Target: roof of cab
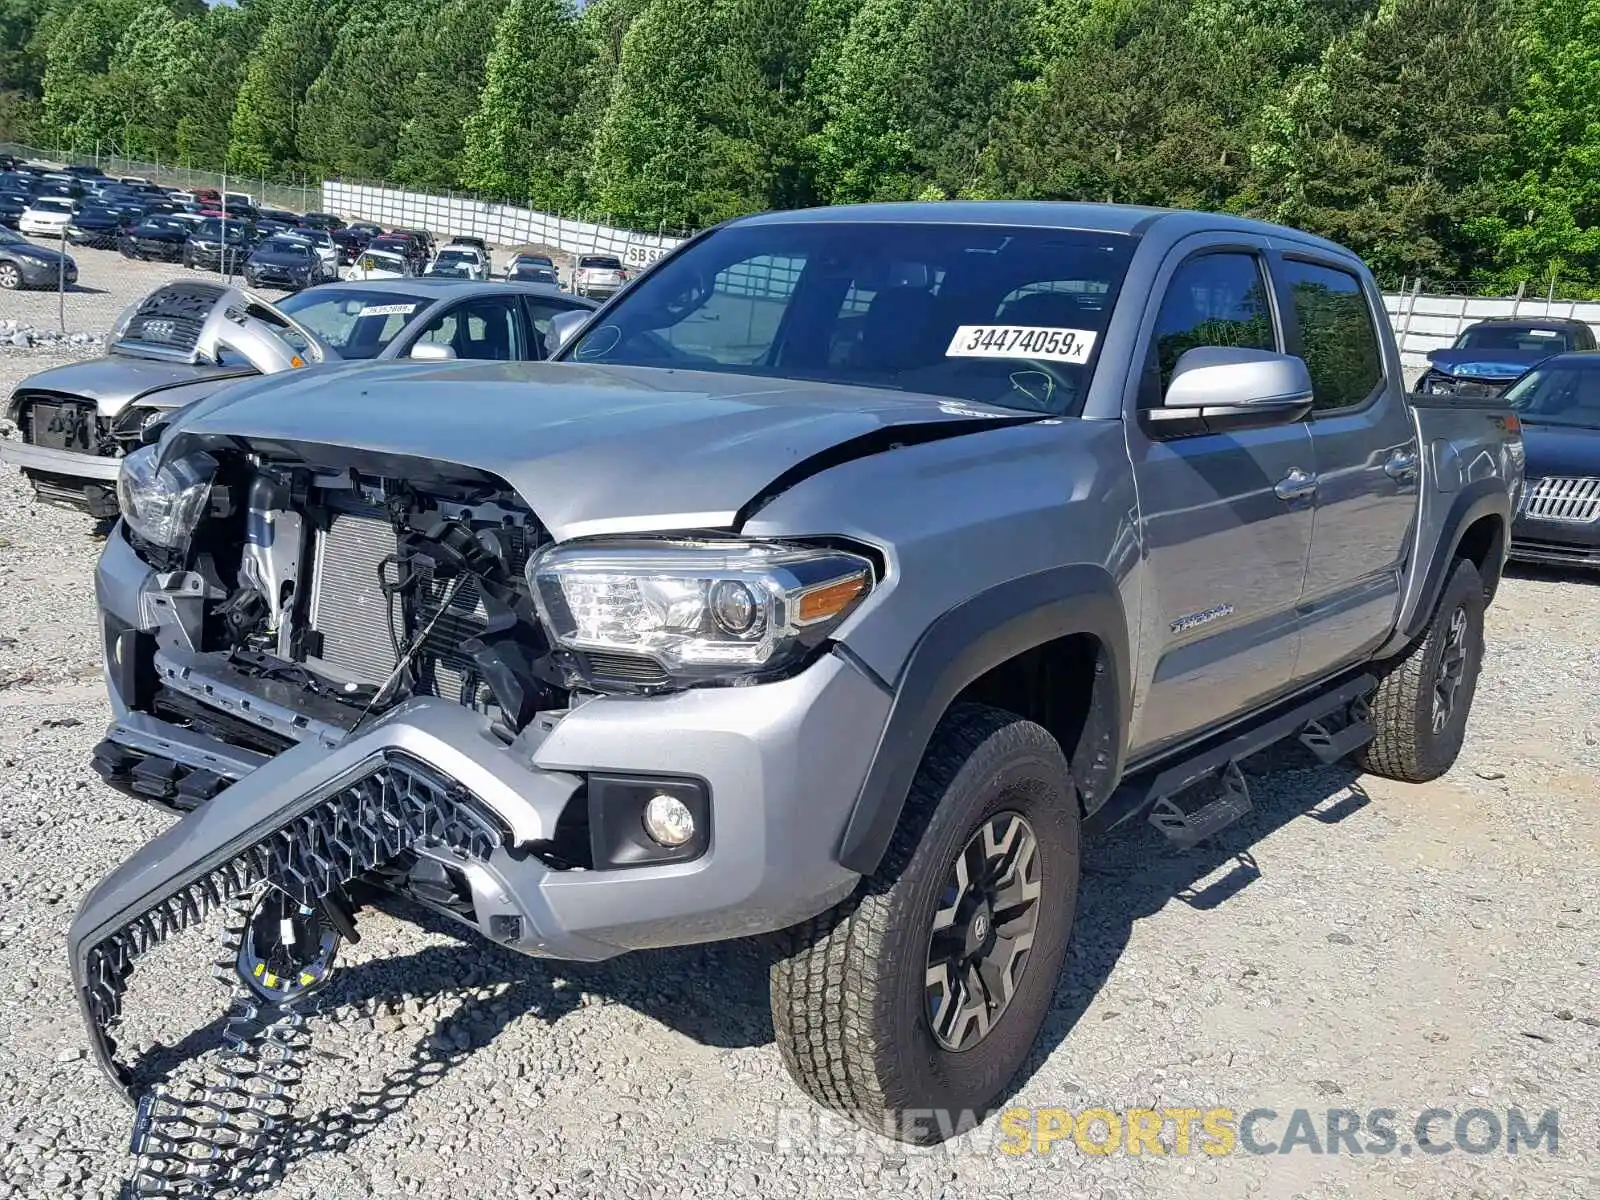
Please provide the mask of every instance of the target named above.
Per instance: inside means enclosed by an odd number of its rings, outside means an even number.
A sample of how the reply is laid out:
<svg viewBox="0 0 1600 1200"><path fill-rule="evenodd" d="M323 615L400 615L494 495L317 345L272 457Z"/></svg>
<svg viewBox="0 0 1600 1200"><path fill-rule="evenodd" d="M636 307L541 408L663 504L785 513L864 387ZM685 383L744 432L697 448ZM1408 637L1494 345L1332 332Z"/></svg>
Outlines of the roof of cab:
<svg viewBox="0 0 1600 1200"><path fill-rule="evenodd" d="M1312 243L1350 255L1350 250L1303 230L1230 214L1128 205L1053 201L999 201L891 202L766 212L736 219L729 224L884 223L911 223L997 225L1078 230L1140 236L1158 224L1170 223L1200 231L1233 230Z"/></svg>

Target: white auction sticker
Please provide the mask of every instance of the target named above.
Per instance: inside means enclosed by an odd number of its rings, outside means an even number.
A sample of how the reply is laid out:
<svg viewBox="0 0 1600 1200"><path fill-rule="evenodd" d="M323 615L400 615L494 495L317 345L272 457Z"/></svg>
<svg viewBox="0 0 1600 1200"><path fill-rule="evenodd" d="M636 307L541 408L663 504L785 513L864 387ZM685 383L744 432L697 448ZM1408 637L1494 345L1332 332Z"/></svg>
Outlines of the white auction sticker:
<svg viewBox="0 0 1600 1200"><path fill-rule="evenodd" d="M1032 326L993 325L963 325L958 328L946 351L946 357L967 357L1037 359L1085 364L1098 336L1095 331Z"/></svg>
<svg viewBox="0 0 1600 1200"><path fill-rule="evenodd" d="M359 315L369 316L408 315L415 311L417 305L413 303L369 305L363 307Z"/></svg>

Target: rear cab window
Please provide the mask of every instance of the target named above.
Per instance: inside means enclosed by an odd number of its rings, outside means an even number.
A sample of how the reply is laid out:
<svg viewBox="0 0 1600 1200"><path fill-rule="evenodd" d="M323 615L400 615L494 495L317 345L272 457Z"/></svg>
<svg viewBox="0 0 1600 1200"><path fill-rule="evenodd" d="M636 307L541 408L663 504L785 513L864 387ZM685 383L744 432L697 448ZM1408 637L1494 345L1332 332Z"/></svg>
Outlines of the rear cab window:
<svg viewBox="0 0 1600 1200"><path fill-rule="evenodd" d="M874 387L1040 412L1075 413L1088 387L1100 342L1137 240L1131 235L1063 229L960 224L828 221L737 225L721 230L641 276L607 311L604 322L585 331L562 356L578 361L675 368Z"/></svg>

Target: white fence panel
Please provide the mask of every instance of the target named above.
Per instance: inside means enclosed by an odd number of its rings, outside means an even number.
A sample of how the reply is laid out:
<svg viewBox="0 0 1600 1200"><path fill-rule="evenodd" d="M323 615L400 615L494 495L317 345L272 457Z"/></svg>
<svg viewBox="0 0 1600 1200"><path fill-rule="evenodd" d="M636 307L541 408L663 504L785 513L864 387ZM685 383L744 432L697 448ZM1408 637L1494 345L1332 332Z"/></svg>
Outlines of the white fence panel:
<svg viewBox="0 0 1600 1200"><path fill-rule="evenodd" d="M322 209L345 217L371 220L388 227L416 227L447 236L476 236L499 245L532 243L547 245L573 254L606 253L618 255L627 266L647 266L680 243L681 239L608 227L508 205L492 204L465 198L447 197L331 181L322 184Z"/></svg>

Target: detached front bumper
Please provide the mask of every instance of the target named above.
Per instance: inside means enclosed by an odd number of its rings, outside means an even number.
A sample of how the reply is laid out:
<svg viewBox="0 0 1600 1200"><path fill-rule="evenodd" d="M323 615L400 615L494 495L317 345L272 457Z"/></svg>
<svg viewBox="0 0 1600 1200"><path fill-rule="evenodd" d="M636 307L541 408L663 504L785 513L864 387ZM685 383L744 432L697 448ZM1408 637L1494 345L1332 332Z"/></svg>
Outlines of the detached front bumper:
<svg viewBox="0 0 1600 1200"><path fill-rule="evenodd" d="M216 888L215 873L264 847L281 846L295 822L385 771L420 772L504 834L489 853L465 859L443 841L422 839L413 851L461 873L471 889L471 925L486 937L525 954L595 961L629 950L752 935L788 927L844 898L860 878L836 861L838 845L888 717L889 697L880 685L842 655L828 655L790 679L746 688L697 690L661 697L603 697L541 717L511 745L492 734L488 719L453 702L429 698L410 700L352 736L315 720L294 727L259 696L246 708L224 680L202 677L196 663L217 657L184 652L182 601L139 560L118 529L109 538L95 577L110 646L131 627L154 639L157 681L194 698L203 695L232 721L276 720L276 732L299 743L269 758L141 712L126 670L107 668L115 720L106 739L118 746L233 780L216 800L202 804L95 888L86 901L71 934L73 967L87 1006L96 948L199 889ZM619 779L652 788L655 780L691 781L708 800L709 838L703 853L688 861L568 870L539 856L575 811L586 811L594 830L596 789Z"/></svg>

